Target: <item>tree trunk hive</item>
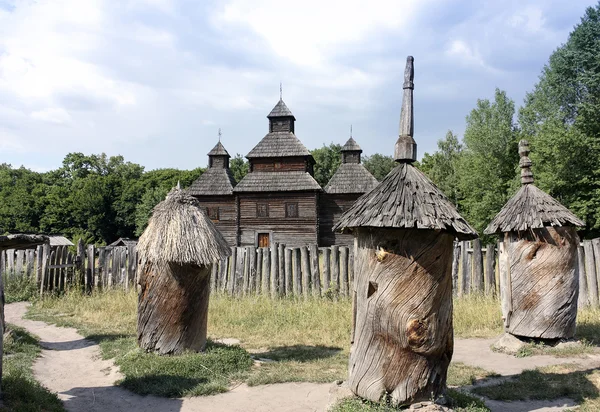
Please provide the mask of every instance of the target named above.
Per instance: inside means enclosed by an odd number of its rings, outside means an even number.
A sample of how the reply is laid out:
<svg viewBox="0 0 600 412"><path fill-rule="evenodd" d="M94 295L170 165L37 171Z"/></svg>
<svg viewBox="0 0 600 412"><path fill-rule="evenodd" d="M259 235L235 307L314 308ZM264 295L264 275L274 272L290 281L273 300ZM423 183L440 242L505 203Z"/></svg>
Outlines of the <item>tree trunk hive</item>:
<svg viewBox="0 0 600 412"><path fill-rule="evenodd" d="M399 138L395 148L395 158L398 164L379 185L358 200L342 217L334 229L352 231L355 238L355 277L353 289L353 324L348 383L352 391L359 396L374 401L386 400L396 406L439 397L446 389L447 370L453 351L452 308L452 285L451 270L454 237L465 239L476 238L476 233L458 213L450 202L428 178L411 164L416 158L416 144L413 138L413 57L407 59Z"/></svg>
<svg viewBox="0 0 600 412"><path fill-rule="evenodd" d="M173 189L165 200L157 205L146 229L140 238L137 248L139 261L138 278L139 289L138 302L138 343L141 348L162 354L177 354L186 350L203 351L206 344L208 307L210 288L210 275L213 263L231 254L226 241L200 207L197 200L179 189Z"/></svg>
<svg viewBox="0 0 600 412"><path fill-rule="evenodd" d="M530 169L529 146L528 141L520 140L519 147L522 187L507 203L485 230L486 234L503 233L499 259L502 270L500 276L503 319L506 332L516 336L540 339L562 339L574 337L579 284L577 269L578 265L577 249L580 242L575 227L585 224L556 200L533 185L533 175Z"/></svg>

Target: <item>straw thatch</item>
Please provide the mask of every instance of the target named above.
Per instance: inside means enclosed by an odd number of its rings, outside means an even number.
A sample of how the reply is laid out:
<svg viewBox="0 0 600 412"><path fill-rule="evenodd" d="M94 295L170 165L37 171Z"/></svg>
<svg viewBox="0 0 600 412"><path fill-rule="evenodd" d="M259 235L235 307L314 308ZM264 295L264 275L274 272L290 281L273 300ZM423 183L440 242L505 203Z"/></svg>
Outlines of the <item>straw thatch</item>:
<svg viewBox="0 0 600 412"><path fill-rule="evenodd" d="M361 227L433 229L450 231L459 239L473 239L477 237L476 231L459 215L454 206L442 192L420 171L408 163L400 163L377 187L357 200L355 204L342 215L339 222L335 225L334 230L342 230Z"/></svg>
<svg viewBox="0 0 600 412"><path fill-rule="evenodd" d="M155 264L172 263L183 265L190 264L205 266L230 255L231 251L226 241L200 207L199 202L189 194L179 189L173 189L164 201L160 202L154 209L148 225L141 237L137 247L139 259L143 262L151 262Z"/></svg>

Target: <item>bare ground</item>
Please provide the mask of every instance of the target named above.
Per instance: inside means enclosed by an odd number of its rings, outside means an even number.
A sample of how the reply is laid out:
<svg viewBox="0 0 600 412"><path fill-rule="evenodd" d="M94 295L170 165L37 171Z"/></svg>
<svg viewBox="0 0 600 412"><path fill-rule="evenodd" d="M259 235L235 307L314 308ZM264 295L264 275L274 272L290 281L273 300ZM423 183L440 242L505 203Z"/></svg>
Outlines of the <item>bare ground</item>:
<svg viewBox="0 0 600 412"><path fill-rule="evenodd" d="M41 339L42 355L34 364L34 373L37 379L50 390L57 393L67 410L76 412L91 411L199 411L247 412L270 411L277 412L324 411L335 400L336 390L330 392L333 384L293 383L277 384L252 387L241 385L226 393L212 396L171 399L138 395L114 385L115 381L124 378L111 360L102 360L98 345L82 337L75 329L59 327L42 322L23 319L27 308L27 303L14 303L5 306L6 322L23 327ZM600 355L591 355L575 358L557 358L550 356L535 356L519 358L489 350L494 339L456 339L453 360L499 373L504 378L521 373L525 369L564 363L576 363L590 367L600 367ZM493 411L519 412L532 411L543 412L559 411L576 406L571 399L559 399L552 401L504 402L494 401L485 401Z"/></svg>

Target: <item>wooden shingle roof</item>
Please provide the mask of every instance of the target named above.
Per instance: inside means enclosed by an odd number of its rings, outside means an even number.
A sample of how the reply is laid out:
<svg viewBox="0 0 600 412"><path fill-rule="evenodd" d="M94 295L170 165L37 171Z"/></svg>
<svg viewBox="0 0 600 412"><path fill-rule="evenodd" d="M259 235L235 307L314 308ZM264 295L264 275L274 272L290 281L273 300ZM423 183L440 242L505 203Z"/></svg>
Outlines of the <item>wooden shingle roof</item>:
<svg viewBox="0 0 600 412"><path fill-rule="evenodd" d="M322 190L320 186L312 176L308 172L298 171L287 171L283 172L253 172L246 175L238 184L234 189L234 192L269 192L292 191L318 191Z"/></svg>
<svg viewBox="0 0 600 412"><path fill-rule="evenodd" d="M269 118L280 117L291 117L295 118L291 111L283 101L281 98L279 101L272 110L267 117Z"/></svg>
<svg viewBox="0 0 600 412"><path fill-rule="evenodd" d="M344 213L333 230L342 230L359 227L399 228L414 229L433 229L444 230L454 233L456 237L463 240L477 238L477 233L459 214L448 198L420 171L409 163L401 163L393 169L379 185L356 201L353 206Z"/></svg>
<svg viewBox="0 0 600 412"><path fill-rule="evenodd" d="M221 156L225 155L226 156L230 156L220 141L216 144L216 145L208 154L208 156Z"/></svg>
<svg viewBox="0 0 600 412"><path fill-rule="evenodd" d="M362 152L362 150L361 148L355 140L351 137L349 139L341 149L341 151L358 151Z"/></svg>
<svg viewBox="0 0 600 412"><path fill-rule="evenodd" d="M377 186L378 182L376 178L361 164L357 163L342 163L338 168L324 189L325 193L336 194L340 194L345 193L349 194L354 193L365 193Z"/></svg>
<svg viewBox="0 0 600 412"><path fill-rule="evenodd" d="M294 134L290 132L270 132L246 155L247 158L272 157L312 156L308 150Z"/></svg>
<svg viewBox="0 0 600 412"><path fill-rule="evenodd" d="M213 195L231 195L236 184L233 175L229 168L209 168L187 189L187 193L194 196Z"/></svg>
<svg viewBox="0 0 600 412"><path fill-rule="evenodd" d="M491 234L542 228L546 226L585 226L585 223L555 199L534 185L533 175L530 169L532 163L528 157L529 151L529 143L525 140L520 140L519 146L522 187L504 206L484 231L485 234Z"/></svg>

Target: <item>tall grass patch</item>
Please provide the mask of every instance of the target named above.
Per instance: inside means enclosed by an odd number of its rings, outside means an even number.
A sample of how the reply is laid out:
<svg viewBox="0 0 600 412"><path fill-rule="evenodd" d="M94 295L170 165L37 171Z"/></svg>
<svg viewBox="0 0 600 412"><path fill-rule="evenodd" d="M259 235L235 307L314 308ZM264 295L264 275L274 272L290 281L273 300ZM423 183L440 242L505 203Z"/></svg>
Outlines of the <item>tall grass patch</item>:
<svg viewBox="0 0 600 412"><path fill-rule="evenodd" d="M466 338L487 338L497 336L503 333L503 326L501 308L499 300L495 298L473 294L454 299L454 314L453 318L454 326L454 333L455 337Z"/></svg>

